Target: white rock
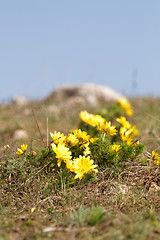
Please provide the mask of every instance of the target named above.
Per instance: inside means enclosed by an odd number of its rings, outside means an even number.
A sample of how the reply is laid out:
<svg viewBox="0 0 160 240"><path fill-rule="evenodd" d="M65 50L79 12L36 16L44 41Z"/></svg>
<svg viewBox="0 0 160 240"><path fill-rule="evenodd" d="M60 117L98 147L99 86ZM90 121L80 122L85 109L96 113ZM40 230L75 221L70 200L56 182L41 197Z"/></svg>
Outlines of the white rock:
<svg viewBox="0 0 160 240"><path fill-rule="evenodd" d="M19 96L21 95L17 96L14 96L13 100L13 104L14 103L20 106L26 106L27 105L29 101L28 100L25 96Z"/></svg>
<svg viewBox="0 0 160 240"><path fill-rule="evenodd" d="M46 100L46 102L52 100L50 101L54 100L59 103L68 104L68 102L71 106L72 101L74 106L74 103L88 103L92 105L95 105L101 102L108 102L115 101L120 98L124 97L123 95L110 88L106 86L95 84L91 84L87 83L89 84L85 84L78 86L69 86L61 87L55 90Z"/></svg>
<svg viewBox="0 0 160 240"><path fill-rule="evenodd" d="M121 94L114 90L106 86L95 84L91 84L87 83L87 84L82 85L79 91L82 96L90 98L94 96L95 97L95 101L101 100L108 102L110 101L114 101L118 99L123 97L122 94ZM93 99L92 100L93 102Z"/></svg>
<svg viewBox="0 0 160 240"><path fill-rule="evenodd" d="M28 138L28 135L26 130L19 129L15 131L13 135L13 139L15 140L24 139Z"/></svg>

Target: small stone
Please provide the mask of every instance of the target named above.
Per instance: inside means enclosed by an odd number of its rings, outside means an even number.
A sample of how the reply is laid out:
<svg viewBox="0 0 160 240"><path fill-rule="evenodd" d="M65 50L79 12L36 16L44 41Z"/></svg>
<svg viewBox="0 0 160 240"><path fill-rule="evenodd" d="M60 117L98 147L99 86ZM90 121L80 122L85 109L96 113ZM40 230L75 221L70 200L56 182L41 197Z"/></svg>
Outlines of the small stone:
<svg viewBox="0 0 160 240"><path fill-rule="evenodd" d="M15 96L13 99L13 103L17 104L19 106L26 106L27 105L29 101L28 100L25 96Z"/></svg>
<svg viewBox="0 0 160 240"><path fill-rule="evenodd" d="M8 144L4 146L4 149L9 149L10 147L10 145Z"/></svg>
<svg viewBox="0 0 160 240"><path fill-rule="evenodd" d="M19 129L15 131L13 136L14 140L24 139L28 138L28 135L26 130Z"/></svg>

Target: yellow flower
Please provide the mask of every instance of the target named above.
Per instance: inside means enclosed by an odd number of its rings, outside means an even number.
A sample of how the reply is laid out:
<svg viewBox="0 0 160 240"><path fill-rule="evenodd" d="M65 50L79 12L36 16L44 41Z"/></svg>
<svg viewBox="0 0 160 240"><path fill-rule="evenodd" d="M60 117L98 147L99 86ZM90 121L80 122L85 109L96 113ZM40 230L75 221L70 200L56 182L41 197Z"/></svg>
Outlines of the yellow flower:
<svg viewBox="0 0 160 240"><path fill-rule="evenodd" d="M71 153L69 150L70 149L66 147L64 143L58 143L58 145L52 144L51 145L53 150L56 154L56 158L58 159L57 164L59 168L61 164L61 161L64 161L65 162L71 159L72 158Z"/></svg>
<svg viewBox="0 0 160 240"><path fill-rule="evenodd" d="M89 124L89 122L92 117L93 116L86 111L81 111L79 115L82 121L83 121L88 124Z"/></svg>
<svg viewBox="0 0 160 240"><path fill-rule="evenodd" d="M122 117L116 119L116 121L120 123L121 125L127 129L128 129L132 126L131 125L126 119L124 116L120 116Z"/></svg>
<svg viewBox="0 0 160 240"><path fill-rule="evenodd" d="M135 127L137 126L132 125L131 124L129 129L128 129L124 127L121 127L120 129L120 133L122 141L126 142L128 145L132 145L136 146L140 143L139 142L138 140L134 141L134 139L138 134L139 132L137 128Z"/></svg>
<svg viewBox="0 0 160 240"><path fill-rule="evenodd" d="M27 149L28 144L27 146L27 144L23 144L22 146L21 144L21 149L24 153Z"/></svg>
<svg viewBox="0 0 160 240"><path fill-rule="evenodd" d="M90 125L94 127L97 126L102 123L106 121L105 120L102 116L98 115L90 114L86 111L82 111L81 110L80 115L81 120Z"/></svg>
<svg viewBox="0 0 160 240"><path fill-rule="evenodd" d="M34 212L36 208L34 207L32 208L31 209L31 213L33 213Z"/></svg>
<svg viewBox="0 0 160 240"><path fill-rule="evenodd" d="M55 143L57 144L61 142L61 143L65 142L66 136L64 136L64 134L60 132L56 132L56 130L54 133L50 133L50 135Z"/></svg>
<svg viewBox="0 0 160 240"><path fill-rule="evenodd" d="M135 125L131 125L126 119L124 116L120 116L122 117L116 119L118 123L119 122L125 129L131 130L129 131L132 131L132 138L137 136L139 133L139 132Z"/></svg>
<svg viewBox="0 0 160 240"><path fill-rule="evenodd" d="M65 161L67 169L70 169L68 170L73 171L73 166L74 168L73 161L69 159L67 161L66 159L66 163Z"/></svg>
<svg viewBox="0 0 160 240"><path fill-rule="evenodd" d="M132 106L131 105L127 99L128 98L121 98L117 100L117 102L120 106L125 112L128 116L132 116L133 114Z"/></svg>
<svg viewBox="0 0 160 240"><path fill-rule="evenodd" d="M90 171L94 171L96 173L99 171L96 169L97 165L93 165L94 161L90 159L90 156L87 157L83 156L79 156L79 158L74 159L73 162L73 172L76 174L75 179L79 178L80 179L85 175L83 174L90 172Z"/></svg>
<svg viewBox="0 0 160 240"><path fill-rule="evenodd" d="M114 152L118 152L121 148L121 146L117 144L113 144L110 148L111 151Z"/></svg>
<svg viewBox="0 0 160 240"><path fill-rule="evenodd" d="M133 144L132 143L133 137L132 139L132 134L133 130L131 129L127 130L126 128L122 127L120 129L120 133L122 141L127 143L129 145Z"/></svg>
<svg viewBox="0 0 160 240"><path fill-rule="evenodd" d="M98 139L99 138L90 138L89 141L91 144L96 142Z"/></svg>
<svg viewBox="0 0 160 240"><path fill-rule="evenodd" d="M116 134L117 131L115 126L111 126L111 122L107 122L102 116L98 115L89 114L87 111L82 111L81 110L80 115L81 120L95 127L97 127L97 130L102 132L106 132L107 134L112 136Z"/></svg>
<svg viewBox="0 0 160 240"><path fill-rule="evenodd" d="M109 121L107 125L107 127L106 132L111 136L116 135L117 131L116 126L111 126L111 122Z"/></svg>
<svg viewBox="0 0 160 240"><path fill-rule="evenodd" d="M111 122L109 121L110 122L105 121L105 122L101 124L97 127L97 131L98 130L102 132L104 132L111 136L116 135L117 131L116 126L111 126Z"/></svg>
<svg viewBox="0 0 160 240"><path fill-rule="evenodd" d="M71 133L69 134L68 135L66 139L66 141L69 145L73 146L76 146L79 142L79 141L75 135Z"/></svg>
<svg viewBox="0 0 160 240"><path fill-rule="evenodd" d="M160 165L160 156L158 152L155 152L153 149L151 156L152 154L152 158L156 165Z"/></svg>
<svg viewBox="0 0 160 240"><path fill-rule="evenodd" d="M35 156L33 157L37 156L37 153L35 151L32 151L32 156Z"/></svg>
<svg viewBox="0 0 160 240"><path fill-rule="evenodd" d="M139 133L138 129L135 127L137 126L131 125L132 132L132 136L134 136L134 137L138 135Z"/></svg>
<svg viewBox="0 0 160 240"><path fill-rule="evenodd" d="M76 137L77 138L83 143L87 143L89 141L90 137L90 135L86 135L88 134L86 132L81 130L82 129L77 129L72 131L73 133Z"/></svg>
<svg viewBox="0 0 160 240"><path fill-rule="evenodd" d="M17 148L17 150L16 154L19 156L23 155L24 152L19 148Z"/></svg>
<svg viewBox="0 0 160 240"><path fill-rule="evenodd" d="M17 150L16 154L19 156L23 155L26 150L27 150L27 146L29 146L27 144L23 144L22 146L21 144L21 148L17 148Z"/></svg>
<svg viewBox="0 0 160 240"><path fill-rule="evenodd" d="M90 155L91 153L89 146L89 143L85 144L84 143L85 150L83 152L84 156Z"/></svg>

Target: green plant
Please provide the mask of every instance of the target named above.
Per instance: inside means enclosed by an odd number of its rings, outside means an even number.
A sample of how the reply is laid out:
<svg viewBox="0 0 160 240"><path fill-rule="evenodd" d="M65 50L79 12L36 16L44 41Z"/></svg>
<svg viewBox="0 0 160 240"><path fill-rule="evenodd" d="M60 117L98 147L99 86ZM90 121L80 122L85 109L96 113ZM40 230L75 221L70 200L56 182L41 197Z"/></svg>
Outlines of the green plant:
<svg viewBox="0 0 160 240"><path fill-rule="evenodd" d="M105 213L105 209L103 207L99 206L93 206L89 211L89 212L86 218L86 223L90 225L94 225L100 223L102 223L104 221Z"/></svg>

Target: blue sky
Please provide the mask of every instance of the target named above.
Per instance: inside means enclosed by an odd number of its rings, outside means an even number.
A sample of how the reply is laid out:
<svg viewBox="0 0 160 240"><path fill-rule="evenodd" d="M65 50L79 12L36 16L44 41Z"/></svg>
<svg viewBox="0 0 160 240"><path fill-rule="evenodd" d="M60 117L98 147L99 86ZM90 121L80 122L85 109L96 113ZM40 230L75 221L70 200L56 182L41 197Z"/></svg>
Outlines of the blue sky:
<svg viewBox="0 0 160 240"><path fill-rule="evenodd" d="M56 88L65 84L80 84L88 82L102 84L106 85L118 91L127 95L133 94L140 95L160 95L160 0L138 0L131 1L125 0L83 0L79 1L71 0L30 0L24 1L20 0L8 1L0 0L0 80L1 84L0 93L0 101L9 99L16 95L23 95L30 98L42 98L48 95Z"/></svg>

